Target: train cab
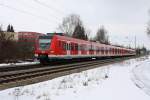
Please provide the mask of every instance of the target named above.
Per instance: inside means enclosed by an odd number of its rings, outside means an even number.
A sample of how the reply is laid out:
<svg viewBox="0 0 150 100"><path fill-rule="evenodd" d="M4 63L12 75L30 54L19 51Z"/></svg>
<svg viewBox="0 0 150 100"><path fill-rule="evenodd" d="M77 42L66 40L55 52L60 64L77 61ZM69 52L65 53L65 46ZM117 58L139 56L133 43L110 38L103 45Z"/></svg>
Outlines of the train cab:
<svg viewBox="0 0 150 100"><path fill-rule="evenodd" d="M39 36L39 38L36 44L35 56L36 58L41 60L44 61L48 61L49 59L49 57L47 56L54 54L55 52L54 53L55 49L54 51L55 47L56 35L61 35L62 37L63 33L47 33L47 35L41 36Z"/></svg>

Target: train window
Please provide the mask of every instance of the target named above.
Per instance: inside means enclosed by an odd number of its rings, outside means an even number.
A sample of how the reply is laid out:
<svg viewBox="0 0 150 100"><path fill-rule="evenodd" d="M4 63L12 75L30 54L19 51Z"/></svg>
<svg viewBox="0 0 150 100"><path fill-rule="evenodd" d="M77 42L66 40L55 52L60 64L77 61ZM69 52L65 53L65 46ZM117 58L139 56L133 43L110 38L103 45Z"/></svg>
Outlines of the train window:
<svg viewBox="0 0 150 100"><path fill-rule="evenodd" d="M80 46L80 49L82 52L83 48L82 43Z"/></svg>
<svg viewBox="0 0 150 100"><path fill-rule="evenodd" d="M101 47L101 52L103 55L104 52L103 47Z"/></svg>
<svg viewBox="0 0 150 100"><path fill-rule="evenodd" d="M64 50L68 49L66 48L66 44L63 40L61 43L61 48Z"/></svg>
<svg viewBox="0 0 150 100"><path fill-rule="evenodd" d="M116 54L118 54L118 49L116 49Z"/></svg>
<svg viewBox="0 0 150 100"><path fill-rule="evenodd" d="M81 50L84 51L85 49L85 45L83 43L81 46Z"/></svg>
<svg viewBox="0 0 150 100"><path fill-rule="evenodd" d="M67 50L70 50L70 45L71 44L67 43Z"/></svg>
<svg viewBox="0 0 150 100"><path fill-rule="evenodd" d="M98 49L100 53L100 46Z"/></svg>
<svg viewBox="0 0 150 100"><path fill-rule="evenodd" d="M112 49L113 48L109 48L109 53L111 53Z"/></svg>
<svg viewBox="0 0 150 100"><path fill-rule="evenodd" d="M96 52L98 55L99 51L99 47L96 46Z"/></svg>
<svg viewBox="0 0 150 100"><path fill-rule="evenodd" d="M118 53L118 49L116 49L117 51L116 51L118 55Z"/></svg>
<svg viewBox="0 0 150 100"><path fill-rule="evenodd" d="M105 49L105 53L107 54L108 53L107 46Z"/></svg>
<svg viewBox="0 0 150 100"><path fill-rule="evenodd" d="M69 42L69 50L71 50L71 44Z"/></svg>
<svg viewBox="0 0 150 100"><path fill-rule="evenodd" d="M71 44L69 42L68 47L70 51L71 49Z"/></svg>
<svg viewBox="0 0 150 100"><path fill-rule="evenodd" d="M115 54L115 48L113 48L113 54Z"/></svg>
<svg viewBox="0 0 150 100"><path fill-rule="evenodd" d="M85 50L83 48L83 43L81 46L81 50Z"/></svg>
<svg viewBox="0 0 150 100"><path fill-rule="evenodd" d="M77 44L74 45L75 49L76 51L77 49Z"/></svg>
<svg viewBox="0 0 150 100"><path fill-rule="evenodd" d="M78 50L82 49L81 48L79 44L78 45Z"/></svg>
<svg viewBox="0 0 150 100"><path fill-rule="evenodd" d="M71 43L71 50L74 50L74 45L75 44Z"/></svg>
<svg viewBox="0 0 150 100"><path fill-rule="evenodd" d="M93 50L96 51L96 47L94 46L93 45Z"/></svg>
<svg viewBox="0 0 150 100"><path fill-rule="evenodd" d="M92 49L94 52L95 48L94 45L92 45Z"/></svg>
<svg viewBox="0 0 150 100"><path fill-rule="evenodd" d="M84 52L86 49L86 45L84 43L83 48Z"/></svg>
<svg viewBox="0 0 150 100"><path fill-rule="evenodd" d="M68 50L68 43L64 43L66 44L66 50Z"/></svg>
<svg viewBox="0 0 150 100"><path fill-rule="evenodd" d="M78 44L78 50L81 50L81 45Z"/></svg>
<svg viewBox="0 0 150 100"><path fill-rule="evenodd" d="M51 43L51 39L39 39L39 45L41 50L45 50L49 48Z"/></svg>
<svg viewBox="0 0 150 100"><path fill-rule="evenodd" d="M67 50L67 43L64 42L64 50Z"/></svg>
<svg viewBox="0 0 150 100"><path fill-rule="evenodd" d="M78 44L75 45L75 50L78 50Z"/></svg>
<svg viewBox="0 0 150 100"><path fill-rule="evenodd" d="M91 52L93 50L93 46L91 44L90 48Z"/></svg>
<svg viewBox="0 0 150 100"><path fill-rule="evenodd" d="M66 43L66 50L69 50L68 45L68 43Z"/></svg>
<svg viewBox="0 0 150 100"><path fill-rule="evenodd" d="M88 44L87 46L87 50L90 50L90 46Z"/></svg>
<svg viewBox="0 0 150 100"><path fill-rule="evenodd" d="M87 44L86 46L86 50L88 51L89 50L89 46Z"/></svg>

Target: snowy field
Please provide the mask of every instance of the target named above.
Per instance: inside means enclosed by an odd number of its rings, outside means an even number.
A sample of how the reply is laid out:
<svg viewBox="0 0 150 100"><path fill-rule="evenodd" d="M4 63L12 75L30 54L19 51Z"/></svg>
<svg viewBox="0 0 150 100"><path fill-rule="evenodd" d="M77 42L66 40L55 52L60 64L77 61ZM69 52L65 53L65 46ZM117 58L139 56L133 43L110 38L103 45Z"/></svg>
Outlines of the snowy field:
<svg viewBox="0 0 150 100"><path fill-rule="evenodd" d="M150 57L143 57L141 58L133 59L119 63L114 64L86 71L80 72L82 73L77 73L57 78L48 81L42 82L36 84L8 89L0 91L0 100L150 100Z"/></svg>

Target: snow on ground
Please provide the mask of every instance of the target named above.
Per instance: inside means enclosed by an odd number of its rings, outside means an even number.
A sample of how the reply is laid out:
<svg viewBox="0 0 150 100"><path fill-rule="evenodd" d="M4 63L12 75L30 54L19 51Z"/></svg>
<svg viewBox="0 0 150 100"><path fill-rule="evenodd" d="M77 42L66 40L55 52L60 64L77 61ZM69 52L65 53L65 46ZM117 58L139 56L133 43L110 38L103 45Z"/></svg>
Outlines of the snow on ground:
<svg viewBox="0 0 150 100"><path fill-rule="evenodd" d="M0 68L1 66L5 66L18 65L30 65L39 64L39 62L37 61L32 62L28 62L24 61L25 62L15 63L0 63Z"/></svg>
<svg viewBox="0 0 150 100"><path fill-rule="evenodd" d="M81 72L82 73L76 73L69 75L53 79L48 81L42 82L36 84L8 89L0 91L0 98L2 98L2 100L101 100L150 100L150 96L146 94L143 90L143 89L139 88L136 82L142 80L144 89L147 88L146 90L150 89L150 85L148 80L150 79L150 74L149 76L150 71L148 67L150 65L150 58L146 57L135 59L134 59L102 67ZM143 72L141 77L141 71L146 69L147 70ZM146 65L147 67L141 67L139 66L144 66Z"/></svg>
<svg viewBox="0 0 150 100"><path fill-rule="evenodd" d="M136 85L143 90L149 95L150 95L150 60L148 60L142 63L138 66L137 65L134 69L133 67L132 73L133 71L133 80Z"/></svg>

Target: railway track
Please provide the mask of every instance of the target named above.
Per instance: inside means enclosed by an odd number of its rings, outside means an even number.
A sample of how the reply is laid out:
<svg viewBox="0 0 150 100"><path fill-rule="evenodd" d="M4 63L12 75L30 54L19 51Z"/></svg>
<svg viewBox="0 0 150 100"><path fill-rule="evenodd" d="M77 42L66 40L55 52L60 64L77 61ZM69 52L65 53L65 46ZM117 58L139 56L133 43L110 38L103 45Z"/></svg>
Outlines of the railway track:
<svg viewBox="0 0 150 100"><path fill-rule="evenodd" d="M119 58L103 60L90 61L86 62L77 63L61 65L47 66L35 65L23 67L24 66L20 67L18 66L14 71L13 67L10 67L6 70L3 69L2 71L0 68L0 90L3 89L9 88L11 87L25 85L42 81L49 79L51 79L59 76L81 71L97 67L101 65L104 65L113 63L121 61L128 59L130 58L128 57L124 57L126 58ZM134 57L129 57L132 58Z"/></svg>

